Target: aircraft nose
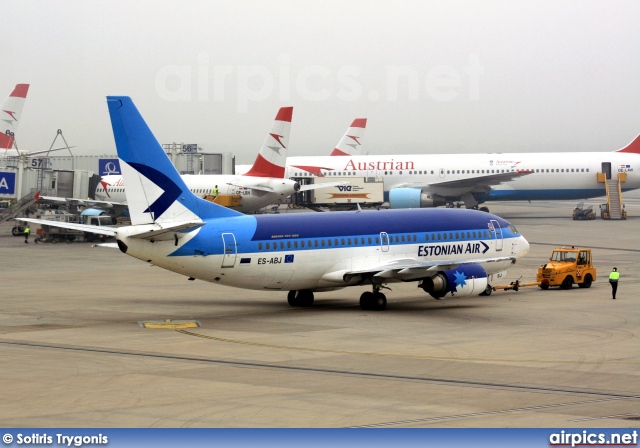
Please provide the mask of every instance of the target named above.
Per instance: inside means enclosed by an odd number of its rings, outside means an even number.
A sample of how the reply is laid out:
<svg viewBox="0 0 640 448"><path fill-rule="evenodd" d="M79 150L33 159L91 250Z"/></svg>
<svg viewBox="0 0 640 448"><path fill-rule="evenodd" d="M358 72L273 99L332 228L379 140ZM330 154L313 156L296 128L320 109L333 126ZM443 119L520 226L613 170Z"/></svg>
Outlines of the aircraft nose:
<svg viewBox="0 0 640 448"><path fill-rule="evenodd" d="M524 237L525 236L520 236L520 245L519 243L520 249L520 256L524 256L529 252L530 246L528 242Z"/></svg>

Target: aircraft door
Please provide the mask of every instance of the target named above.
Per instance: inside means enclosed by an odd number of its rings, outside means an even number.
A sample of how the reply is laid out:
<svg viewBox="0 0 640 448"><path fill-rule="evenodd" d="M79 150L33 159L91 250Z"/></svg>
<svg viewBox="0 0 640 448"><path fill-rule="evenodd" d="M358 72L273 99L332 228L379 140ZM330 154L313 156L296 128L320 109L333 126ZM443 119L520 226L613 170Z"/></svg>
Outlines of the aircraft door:
<svg viewBox="0 0 640 448"><path fill-rule="evenodd" d="M223 252L222 268L234 267L236 261L237 255L237 247L236 240L234 234L230 233L222 233L223 245Z"/></svg>
<svg viewBox="0 0 640 448"><path fill-rule="evenodd" d="M383 252L387 252L389 249L389 238L387 233L386 232L382 232L380 233L381 247L381 251Z"/></svg>
<svg viewBox="0 0 640 448"><path fill-rule="evenodd" d="M444 168L440 168L439 173L439 177L443 179L445 178L445 170Z"/></svg>
<svg viewBox="0 0 640 448"><path fill-rule="evenodd" d="M606 179L609 180L611 179L612 172L611 171L611 163L609 162L602 162L602 173L605 173L606 175Z"/></svg>
<svg viewBox="0 0 640 448"><path fill-rule="evenodd" d="M500 252L503 248L503 237L502 230L499 223L495 220L490 220L490 223L492 228L491 230L494 235L494 237L496 240L496 250Z"/></svg>

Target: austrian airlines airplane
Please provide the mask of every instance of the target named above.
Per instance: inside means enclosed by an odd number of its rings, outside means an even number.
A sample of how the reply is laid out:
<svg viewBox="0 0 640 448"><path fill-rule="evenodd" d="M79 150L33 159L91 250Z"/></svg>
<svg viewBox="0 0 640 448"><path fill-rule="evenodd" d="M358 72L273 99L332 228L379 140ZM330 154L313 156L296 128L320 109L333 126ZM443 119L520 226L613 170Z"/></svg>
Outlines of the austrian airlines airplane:
<svg viewBox="0 0 640 448"><path fill-rule="evenodd" d="M291 157L287 159L286 177L293 178L323 176L340 178L353 176L362 177L379 177L384 179L385 198L392 208L408 208L433 207L461 202L468 208L476 208L485 201L520 200L569 200L605 196L605 184L597 182L597 172L605 173L607 178L617 178L617 173L627 173L626 182L622 183L622 192L640 188L640 135L633 142L618 151L608 152L470 154L408 155L352 155L344 157Z"/></svg>
<svg viewBox="0 0 640 448"><path fill-rule="evenodd" d="M14 149L15 137L13 135L18 127L19 121L29 88L29 84L17 84L11 94L4 101L0 106L0 124L2 132L0 135L0 156L18 156L18 151Z"/></svg>
<svg viewBox="0 0 640 448"><path fill-rule="evenodd" d="M352 123L331 153L330 156L337 156L360 155L361 151L360 147L363 139L367 121L367 118L357 118ZM236 165L235 169L236 173L244 174L251 169L251 165ZM319 173L321 168L319 167L310 167L313 173Z"/></svg>
<svg viewBox="0 0 640 448"><path fill-rule="evenodd" d="M265 140L253 165L244 175L182 175L183 180L191 192L201 196L211 194L214 187L218 187L218 194L224 196L239 195L241 199L240 205L229 207L244 213L250 213L297 192L338 185L346 182L336 182L329 185L306 185L302 186L297 182L284 177L293 107L284 107L279 110L272 127ZM109 175L102 178L95 191L95 197L102 201L126 204L125 185L122 175Z"/></svg>
<svg viewBox="0 0 640 448"><path fill-rule="evenodd" d="M146 262L189 277L219 284L254 290L289 290L288 301L293 306L311 306L314 299L314 293L365 284L371 285L372 291L363 293L359 302L363 309L383 310L386 306L386 297L379 291L386 283L415 281L434 298L475 295L486 291L491 275L505 270L528 252L529 244L511 224L498 216L473 210L453 209L382 210L335 213L302 213L267 215L245 215L202 199L192 193L175 169L129 97L107 97L115 140L125 179L132 226L110 228L28 219L24 221L70 228L114 236L121 251Z"/></svg>

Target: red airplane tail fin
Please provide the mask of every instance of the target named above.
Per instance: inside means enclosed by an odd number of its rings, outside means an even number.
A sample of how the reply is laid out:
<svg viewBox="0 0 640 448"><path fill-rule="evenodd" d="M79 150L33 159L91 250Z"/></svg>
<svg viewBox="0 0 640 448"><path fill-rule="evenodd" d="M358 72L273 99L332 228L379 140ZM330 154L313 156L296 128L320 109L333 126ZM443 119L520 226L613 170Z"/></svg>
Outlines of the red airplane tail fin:
<svg viewBox="0 0 640 448"><path fill-rule="evenodd" d="M625 147L621 149L616 151L617 152L633 153L640 154L640 135L638 135L634 140Z"/></svg>

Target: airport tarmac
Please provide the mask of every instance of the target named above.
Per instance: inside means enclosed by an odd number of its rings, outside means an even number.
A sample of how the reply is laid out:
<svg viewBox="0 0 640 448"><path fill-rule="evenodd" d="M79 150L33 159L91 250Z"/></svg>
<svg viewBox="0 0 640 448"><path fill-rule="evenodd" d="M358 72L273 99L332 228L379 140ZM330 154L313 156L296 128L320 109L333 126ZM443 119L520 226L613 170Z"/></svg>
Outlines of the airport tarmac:
<svg viewBox="0 0 640 448"><path fill-rule="evenodd" d="M531 243L531 252L511 269L505 284L522 276L522 281L534 281L537 267L546 262L554 245L591 246L599 277L590 289L542 290L536 287L436 302L412 283L390 286L386 311L362 311L357 301L364 287L317 294L313 308L290 308L284 292L245 291L197 281L148 265L112 249L97 248L88 243L24 245L23 238L11 237L9 224L0 225L0 251L3 261L0 276L0 356L4 359L0 389L0 424L4 427L630 427L637 427L640 419L640 202L627 203L628 221L571 221L572 203L494 204L490 210L510 220ZM141 321L198 321L199 328L157 329L142 327ZM621 274L617 300L612 300L607 278L612 266L617 266Z"/></svg>

